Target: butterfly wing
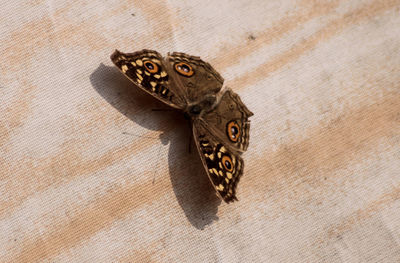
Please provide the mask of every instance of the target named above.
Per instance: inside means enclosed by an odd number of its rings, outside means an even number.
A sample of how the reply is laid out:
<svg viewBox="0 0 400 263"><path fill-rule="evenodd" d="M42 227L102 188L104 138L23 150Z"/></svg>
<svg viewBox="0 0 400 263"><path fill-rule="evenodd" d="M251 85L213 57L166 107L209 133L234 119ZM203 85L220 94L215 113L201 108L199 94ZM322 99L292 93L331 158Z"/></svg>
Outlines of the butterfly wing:
<svg viewBox="0 0 400 263"><path fill-rule="evenodd" d="M205 114L201 117L208 126L211 131L231 148L237 151L243 152L247 150L249 143L249 138L250 122L248 118L252 116L253 114L243 103L238 95L228 88L222 93L222 94L216 107L211 111Z"/></svg>
<svg viewBox="0 0 400 263"><path fill-rule="evenodd" d="M215 95L221 90L224 80L220 75L209 63L205 62L199 57L193 56L178 52L174 52L166 57L166 63L170 69L170 71L177 74L173 74L175 81L182 89L189 103L198 102L209 95Z"/></svg>
<svg viewBox="0 0 400 263"><path fill-rule="evenodd" d="M123 53L117 50L110 56L112 61L123 74L139 87L156 98L174 108L183 109L186 104L184 96L177 85L174 82L170 74L162 56L158 52L150 50L144 50L132 53Z"/></svg>
<svg viewBox="0 0 400 263"><path fill-rule="evenodd" d="M236 195L236 188L241 176L243 173L244 163L239 153L234 151L227 147L226 143L221 142L219 138L212 134L204 121L198 119L193 122L193 132L195 141L204 166L211 182L216 190L217 194L227 203L237 200Z"/></svg>

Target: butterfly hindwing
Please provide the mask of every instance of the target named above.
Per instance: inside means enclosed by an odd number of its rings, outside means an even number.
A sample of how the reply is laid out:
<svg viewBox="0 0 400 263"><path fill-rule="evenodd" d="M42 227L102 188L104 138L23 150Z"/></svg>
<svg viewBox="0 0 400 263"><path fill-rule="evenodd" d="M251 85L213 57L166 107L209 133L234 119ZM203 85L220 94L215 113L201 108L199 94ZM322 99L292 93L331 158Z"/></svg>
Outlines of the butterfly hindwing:
<svg viewBox="0 0 400 263"><path fill-rule="evenodd" d="M243 173L244 163L239 153L233 151L229 148L209 131L206 124L200 120L196 120L193 125L193 131L196 144L204 166L212 184L220 197L227 203L237 200L236 195L236 188L241 176Z"/></svg>
<svg viewBox="0 0 400 263"><path fill-rule="evenodd" d="M239 96L227 87L222 95L216 107L212 111L205 114L201 117L207 124L210 128L220 139L241 152L246 151L249 143L249 139L250 121L247 119L254 114L247 109L247 108L241 100Z"/></svg>
<svg viewBox="0 0 400 263"><path fill-rule="evenodd" d="M122 73L138 86L158 99L167 104L173 107L182 109L184 106L184 101L178 89L171 79L171 77L161 55L158 52L150 50L144 50L132 53L123 53L117 50L111 55L111 59L115 65L119 68Z"/></svg>

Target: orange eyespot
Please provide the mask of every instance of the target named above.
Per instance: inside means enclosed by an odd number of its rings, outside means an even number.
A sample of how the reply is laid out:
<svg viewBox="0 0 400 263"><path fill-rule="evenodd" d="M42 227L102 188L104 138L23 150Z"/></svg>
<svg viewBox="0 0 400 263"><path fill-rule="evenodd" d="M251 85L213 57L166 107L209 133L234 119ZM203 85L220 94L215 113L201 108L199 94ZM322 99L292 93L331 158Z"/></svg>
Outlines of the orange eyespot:
<svg viewBox="0 0 400 263"><path fill-rule="evenodd" d="M153 73L153 74L158 72L158 65L155 63L149 60L148 60L144 62L144 66L149 73Z"/></svg>
<svg viewBox="0 0 400 263"><path fill-rule="evenodd" d="M222 163L224 167L228 172L232 172L234 167L232 161L232 160L229 156L225 155L222 158Z"/></svg>
<svg viewBox="0 0 400 263"><path fill-rule="evenodd" d="M230 121L227 125L226 132L229 139L229 140L233 142L237 142L239 139L241 134L241 130L239 125L234 121Z"/></svg>
<svg viewBox="0 0 400 263"><path fill-rule="evenodd" d="M184 76L189 77L193 75L194 73L194 71L192 67L187 63L183 62L179 62L174 65L175 70L180 74Z"/></svg>

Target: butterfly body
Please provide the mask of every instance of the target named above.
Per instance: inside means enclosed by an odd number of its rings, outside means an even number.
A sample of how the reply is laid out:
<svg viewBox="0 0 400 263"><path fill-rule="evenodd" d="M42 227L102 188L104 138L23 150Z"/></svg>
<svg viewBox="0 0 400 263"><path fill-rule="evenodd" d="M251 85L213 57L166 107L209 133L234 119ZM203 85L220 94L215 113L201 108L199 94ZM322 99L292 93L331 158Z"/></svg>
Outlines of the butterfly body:
<svg viewBox="0 0 400 263"><path fill-rule="evenodd" d="M253 115L242 102L237 94L227 87L221 91L224 80L220 75L211 65L197 57L177 52L170 54L165 58L155 51L149 50L144 50L132 53L123 53L116 50L111 56L111 59L121 72L140 88L171 107L181 110L192 121L194 139L206 171L219 197L228 203L237 199L235 194L237 184L243 173L244 164L240 154L248 148L250 123L248 118Z"/></svg>

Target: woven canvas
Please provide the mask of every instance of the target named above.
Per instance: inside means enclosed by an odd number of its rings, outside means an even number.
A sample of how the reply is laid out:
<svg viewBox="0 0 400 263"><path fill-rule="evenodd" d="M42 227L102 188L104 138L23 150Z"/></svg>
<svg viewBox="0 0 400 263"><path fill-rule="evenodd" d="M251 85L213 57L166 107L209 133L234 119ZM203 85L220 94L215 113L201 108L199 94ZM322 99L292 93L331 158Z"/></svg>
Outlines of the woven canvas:
<svg viewBox="0 0 400 263"><path fill-rule="evenodd" d="M396 0L310 0L252 1L148 0L71 1L49 0L3 1L0 10L0 231L0 262L319 262L400 262L400 1ZM173 111L152 111L168 107L136 87L113 66L110 56L115 49L132 52L146 48L165 54L176 51L200 57L212 65L225 79L225 84L238 94L252 112L249 148L243 156L245 168L237 190L238 201L227 205L217 197L193 144L189 153L190 127L181 113Z"/></svg>

